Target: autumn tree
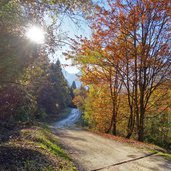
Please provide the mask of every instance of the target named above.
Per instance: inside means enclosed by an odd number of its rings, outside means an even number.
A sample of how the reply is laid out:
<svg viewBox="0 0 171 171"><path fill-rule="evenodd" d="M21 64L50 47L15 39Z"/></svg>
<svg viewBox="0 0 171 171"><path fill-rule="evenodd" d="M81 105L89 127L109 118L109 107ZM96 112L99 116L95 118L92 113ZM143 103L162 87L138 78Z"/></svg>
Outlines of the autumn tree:
<svg viewBox="0 0 171 171"><path fill-rule="evenodd" d="M134 2L130 1L125 2L121 1L117 1L115 5L118 9L118 18L119 30L124 38L124 44L121 54L124 53L123 64L121 67L120 72L127 90L128 96L134 104L129 107L133 108L136 119L136 124L138 136L138 140L143 141L144 137L144 132L146 112L148 107L151 96L160 85L163 84L170 79L171 66L170 63L170 38L169 36L171 32L170 27L171 18L170 17L170 5L171 5L169 1L138 1L138 0ZM124 67L126 62L127 69Z"/></svg>
<svg viewBox="0 0 171 171"><path fill-rule="evenodd" d="M107 124L108 130L107 128L106 132L111 132L116 135L117 129L117 120L118 110L120 101L118 95L121 90L122 84L118 76L118 71L113 67L112 63L116 63L115 62L119 64L119 62L117 58L113 58L113 54L108 51L109 47L103 48L103 42L98 39L96 34L93 34L92 41L86 40L88 39L83 39L82 38L80 42L75 42L75 46L71 52L72 53L67 54L70 58L74 59L74 62L79 65L82 72L81 79L81 80L85 85L92 86L97 86L102 89L104 89L104 85L106 90L104 91L107 91L112 103L111 102L112 117L108 120L110 120L110 124ZM103 110L104 108L102 105L98 105L99 109ZM106 116L107 117L108 113L107 111ZM99 114L100 115L101 111Z"/></svg>
<svg viewBox="0 0 171 171"><path fill-rule="evenodd" d="M74 59L75 63L82 66L82 69L85 73L85 79L83 75L83 81L88 84L87 80L91 80L93 84L103 82L101 76L105 76L107 69L108 73L106 78L110 78L110 70L113 78L111 82L114 86L113 90L117 90L120 95L125 94L127 95L127 101L129 108L129 114L127 130L128 130L127 136L128 138L132 135L133 131L137 133L138 140L143 141L144 137L145 121L147 114L147 110L150 104L150 100L152 96L159 87L167 82L170 82L171 69L170 42L170 35L171 31L170 24L171 20L170 15L170 7L171 5L169 1L153 1L147 0L143 1L139 0L132 1L128 0L127 1L117 0L118 1L108 0L108 5L105 7L97 6L96 11L94 16L90 18L93 32L91 40L82 40L82 46L81 51L78 47L78 43L73 49L76 53L72 52L69 56ZM121 89L117 88L116 84L124 86ZM117 102L116 97L113 103Z"/></svg>
<svg viewBox="0 0 171 171"><path fill-rule="evenodd" d="M89 88L86 98L84 100L84 105L83 103L84 109L84 113L83 117L86 123L88 123L90 128L94 130L107 133L111 124L112 116L112 102L110 96L110 92L108 88L108 85L99 86L95 85L92 84Z"/></svg>

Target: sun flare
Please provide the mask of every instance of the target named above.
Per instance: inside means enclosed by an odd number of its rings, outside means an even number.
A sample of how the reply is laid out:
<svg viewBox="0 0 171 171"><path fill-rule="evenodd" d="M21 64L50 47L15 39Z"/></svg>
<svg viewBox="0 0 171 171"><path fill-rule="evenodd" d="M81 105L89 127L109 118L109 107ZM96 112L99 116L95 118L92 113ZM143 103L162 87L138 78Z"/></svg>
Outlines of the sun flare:
<svg viewBox="0 0 171 171"><path fill-rule="evenodd" d="M45 41L45 33L42 28L35 26L33 26L29 28L26 33L26 37L32 41L38 44L43 44Z"/></svg>

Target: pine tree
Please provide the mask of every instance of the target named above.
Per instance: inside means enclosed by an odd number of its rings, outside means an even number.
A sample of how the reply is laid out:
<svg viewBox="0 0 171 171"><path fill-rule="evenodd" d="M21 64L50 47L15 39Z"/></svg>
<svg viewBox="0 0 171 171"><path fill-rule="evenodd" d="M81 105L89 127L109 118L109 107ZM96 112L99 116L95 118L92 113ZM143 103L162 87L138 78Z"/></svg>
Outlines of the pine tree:
<svg viewBox="0 0 171 171"><path fill-rule="evenodd" d="M72 89L76 89L76 87L77 89L76 84L74 80L71 87Z"/></svg>
<svg viewBox="0 0 171 171"><path fill-rule="evenodd" d="M70 89L66 80L62 72L60 61L58 60L55 64L51 64L49 67L48 75L48 83L43 86L39 96L39 103L41 108L44 108L47 113L58 113L63 109L69 105L70 105L72 99L70 95Z"/></svg>

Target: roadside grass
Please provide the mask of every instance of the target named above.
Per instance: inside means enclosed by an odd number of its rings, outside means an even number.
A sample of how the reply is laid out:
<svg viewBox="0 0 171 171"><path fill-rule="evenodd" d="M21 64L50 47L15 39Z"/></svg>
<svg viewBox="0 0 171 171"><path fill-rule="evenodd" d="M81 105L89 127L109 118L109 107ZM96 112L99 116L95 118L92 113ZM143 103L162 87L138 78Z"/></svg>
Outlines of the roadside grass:
<svg viewBox="0 0 171 171"><path fill-rule="evenodd" d="M164 157L166 160L171 161L171 153L167 151L160 151L156 149L151 149L147 148L147 151L148 149L151 153L155 153L159 155L160 156Z"/></svg>
<svg viewBox="0 0 171 171"><path fill-rule="evenodd" d="M8 141L2 142L1 141L0 148L0 170L3 171L13 171L17 170L23 171L27 170L28 171L74 171L77 169L76 168L69 157L59 145L58 139L57 139L56 135L53 134L48 127L32 126L33 127L21 129L20 131L16 133L14 132Z"/></svg>
<svg viewBox="0 0 171 171"><path fill-rule="evenodd" d="M155 150L149 150L150 152L155 153L165 158L166 160L171 161L171 153L163 152L162 152Z"/></svg>
<svg viewBox="0 0 171 171"><path fill-rule="evenodd" d="M162 156L168 160L171 161L171 154L169 153L158 152L158 154Z"/></svg>

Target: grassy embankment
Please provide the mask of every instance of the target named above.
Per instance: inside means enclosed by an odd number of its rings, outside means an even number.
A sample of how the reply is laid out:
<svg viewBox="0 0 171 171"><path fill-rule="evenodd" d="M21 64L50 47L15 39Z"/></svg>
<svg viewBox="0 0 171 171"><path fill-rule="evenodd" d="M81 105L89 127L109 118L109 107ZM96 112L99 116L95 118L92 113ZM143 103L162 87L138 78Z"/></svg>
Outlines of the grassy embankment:
<svg viewBox="0 0 171 171"><path fill-rule="evenodd" d="M0 170L3 171L60 171L72 171L76 170L76 168L71 160L65 152L60 146L57 136L44 124L37 124L37 126L28 126L24 125L16 126L16 128L9 127L9 126L4 124L0 126ZM67 115L69 111L69 108L63 112Z"/></svg>

